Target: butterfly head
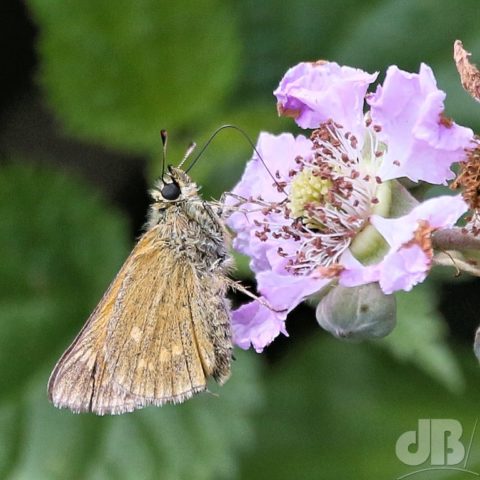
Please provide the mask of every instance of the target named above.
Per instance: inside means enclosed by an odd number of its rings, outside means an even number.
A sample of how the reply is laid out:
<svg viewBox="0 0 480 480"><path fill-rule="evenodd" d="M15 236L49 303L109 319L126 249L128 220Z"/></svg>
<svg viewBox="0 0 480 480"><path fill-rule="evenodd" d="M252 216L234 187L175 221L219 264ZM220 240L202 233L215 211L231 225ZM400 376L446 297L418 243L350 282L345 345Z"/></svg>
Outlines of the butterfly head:
<svg viewBox="0 0 480 480"><path fill-rule="evenodd" d="M197 196L198 189L196 185L186 173L182 169L172 166L168 166L167 172L156 183L151 193L152 198L157 202L161 202L167 204L175 203L186 200L194 196Z"/></svg>

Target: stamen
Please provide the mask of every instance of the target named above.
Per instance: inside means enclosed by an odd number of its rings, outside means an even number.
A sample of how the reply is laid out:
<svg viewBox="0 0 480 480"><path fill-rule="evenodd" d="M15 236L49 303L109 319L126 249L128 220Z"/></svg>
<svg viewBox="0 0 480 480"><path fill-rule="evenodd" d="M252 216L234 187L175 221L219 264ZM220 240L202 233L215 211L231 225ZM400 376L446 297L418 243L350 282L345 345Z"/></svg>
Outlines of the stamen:
<svg viewBox="0 0 480 480"><path fill-rule="evenodd" d="M313 155L307 158L297 157L295 161L296 167L290 170L288 174L289 181L280 183L285 187L289 186L289 199L280 203L269 203L258 198L251 201L259 206L264 217L263 221L255 221L256 230L255 235L262 241L272 240L279 242L283 240L294 241L297 245L294 253L288 253L279 246L277 254L286 260L286 268L294 274L306 275L323 268L333 272L342 254L350 245L355 237L368 223L368 218L375 204L379 203L376 193L382 185L382 180L376 173L381 163L386 147L378 141L375 134L381 128L367 119L367 133L362 143L350 132L345 132L342 126L330 120L324 123L312 133Z"/></svg>

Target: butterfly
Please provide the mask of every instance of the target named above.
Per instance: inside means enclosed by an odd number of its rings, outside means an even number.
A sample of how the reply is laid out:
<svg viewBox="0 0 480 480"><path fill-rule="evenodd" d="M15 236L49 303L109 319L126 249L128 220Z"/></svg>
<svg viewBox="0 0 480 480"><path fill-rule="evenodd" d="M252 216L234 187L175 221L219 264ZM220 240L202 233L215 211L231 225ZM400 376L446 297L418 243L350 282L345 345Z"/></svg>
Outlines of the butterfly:
<svg viewBox="0 0 480 480"><path fill-rule="evenodd" d="M212 377L221 385L229 378L232 358L232 341L228 300L225 295L228 287L236 283L227 276L233 262L227 249L228 233L222 220L221 203L202 201L195 184L183 169L170 166L157 182L151 192L152 199L145 231L79 334L57 363L49 379L48 396L56 407L69 409L74 412L92 412L99 415L124 413L150 405L162 405L166 403L181 403L194 395L207 389L207 380Z"/></svg>

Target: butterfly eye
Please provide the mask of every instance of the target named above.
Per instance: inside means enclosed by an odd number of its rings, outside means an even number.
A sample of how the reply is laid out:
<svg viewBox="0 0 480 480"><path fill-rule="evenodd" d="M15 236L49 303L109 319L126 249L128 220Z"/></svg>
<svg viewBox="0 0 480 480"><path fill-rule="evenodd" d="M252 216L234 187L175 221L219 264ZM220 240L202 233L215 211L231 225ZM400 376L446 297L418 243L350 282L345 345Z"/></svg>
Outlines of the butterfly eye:
<svg viewBox="0 0 480 480"><path fill-rule="evenodd" d="M165 200L175 200L180 196L181 192L180 188L177 183L171 182L173 183L169 183L165 184L161 191L161 194Z"/></svg>

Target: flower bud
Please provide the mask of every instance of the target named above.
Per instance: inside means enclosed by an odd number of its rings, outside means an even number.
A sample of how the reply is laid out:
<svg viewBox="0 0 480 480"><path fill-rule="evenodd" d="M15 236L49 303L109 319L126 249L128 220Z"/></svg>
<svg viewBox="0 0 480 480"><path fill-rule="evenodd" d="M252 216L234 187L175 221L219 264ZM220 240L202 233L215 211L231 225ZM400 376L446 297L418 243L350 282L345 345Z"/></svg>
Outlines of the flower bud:
<svg viewBox="0 0 480 480"><path fill-rule="evenodd" d="M476 332L475 336L474 345L474 352L478 360L480 361L480 327L479 327Z"/></svg>
<svg viewBox="0 0 480 480"><path fill-rule="evenodd" d="M377 282L350 288L337 285L319 303L316 310L316 317L319 324L325 329L338 338L343 339L357 341L384 337L392 331L396 323L396 303L394 295L384 295Z"/></svg>

